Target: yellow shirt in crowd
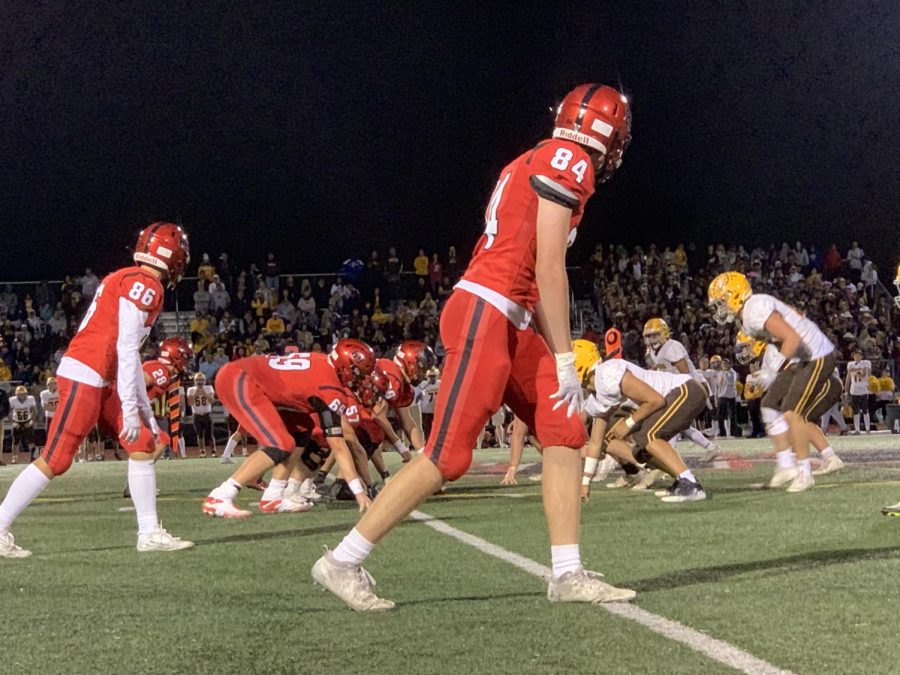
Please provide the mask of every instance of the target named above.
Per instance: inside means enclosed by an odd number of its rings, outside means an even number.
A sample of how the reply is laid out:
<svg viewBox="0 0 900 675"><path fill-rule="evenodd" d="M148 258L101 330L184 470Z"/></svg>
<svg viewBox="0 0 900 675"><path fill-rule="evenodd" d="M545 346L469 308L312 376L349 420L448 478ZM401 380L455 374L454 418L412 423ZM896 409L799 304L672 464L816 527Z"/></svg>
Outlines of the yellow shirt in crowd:
<svg viewBox="0 0 900 675"><path fill-rule="evenodd" d="M414 266L415 274L419 276L428 276L429 273L428 269L429 265L429 260L427 256L421 255L423 256L417 256L414 260Z"/></svg>

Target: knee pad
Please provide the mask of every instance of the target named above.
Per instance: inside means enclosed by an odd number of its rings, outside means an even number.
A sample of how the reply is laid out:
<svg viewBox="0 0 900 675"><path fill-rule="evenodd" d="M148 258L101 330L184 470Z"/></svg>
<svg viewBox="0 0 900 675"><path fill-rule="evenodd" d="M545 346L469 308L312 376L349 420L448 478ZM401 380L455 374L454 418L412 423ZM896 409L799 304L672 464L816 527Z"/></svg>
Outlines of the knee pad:
<svg viewBox="0 0 900 675"><path fill-rule="evenodd" d="M783 414L771 408L761 408L761 417L766 429L767 434L771 436L777 436L788 432L789 426Z"/></svg>
<svg viewBox="0 0 900 675"><path fill-rule="evenodd" d="M315 443L311 441L305 445L300 458L304 465L310 470L314 472L318 471L326 459L330 454L330 449L320 447Z"/></svg>
<svg viewBox="0 0 900 675"><path fill-rule="evenodd" d="M291 453L275 447L270 447L268 446L263 448L263 451L276 465L285 462L290 457Z"/></svg>

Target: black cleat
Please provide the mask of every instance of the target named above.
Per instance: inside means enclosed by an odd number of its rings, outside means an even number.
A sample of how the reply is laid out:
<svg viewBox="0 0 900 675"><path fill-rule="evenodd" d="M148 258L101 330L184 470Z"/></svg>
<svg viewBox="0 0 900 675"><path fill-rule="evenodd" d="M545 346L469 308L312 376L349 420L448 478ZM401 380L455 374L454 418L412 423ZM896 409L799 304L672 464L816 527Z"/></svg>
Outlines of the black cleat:
<svg viewBox="0 0 900 675"><path fill-rule="evenodd" d="M677 503L693 501L699 501L707 499L707 495L700 483L684 479L678 479L673 487L673 494L662 497L661 501L669 503Z"/></svg>

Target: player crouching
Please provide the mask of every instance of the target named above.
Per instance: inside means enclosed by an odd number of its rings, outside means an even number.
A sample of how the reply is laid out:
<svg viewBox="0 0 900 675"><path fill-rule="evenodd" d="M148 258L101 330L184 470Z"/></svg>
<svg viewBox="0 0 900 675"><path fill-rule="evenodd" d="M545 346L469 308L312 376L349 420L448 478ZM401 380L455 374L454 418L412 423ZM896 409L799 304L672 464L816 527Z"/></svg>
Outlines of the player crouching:
<svg viewBox="0 0 900 675"><path fill-rule="evenodd" d="M703 500L708 497L700 483L668 440L687 428L706 405L706 391L689 375L675 374L662 371L649 371L621 359L614 359L595 365L591 393L584 405L585 414L594 419L586 457L582 486L583 495L589 494L590 482L596 470L604 437L609 441L611 454L620 454L613 446L616 441L625 441L636 462L641 463L651 462L675 478L674 484L661 495L664 502L682 502ZM630 400L637 405L637 409L608 428L612 411Z"/></svg>
<svg viewBox="0 0 900 675"><path fill-rule="evenodd" d="M233 501L242 487L257 479L274 466L287 463L296 449L295 439L279 414L276 406L282 406L314 417L352 490L362 512L371 503L357 475L351 453L345 441L341 418L348 408L355 405L352 392L358 391L375 366L374 354L369 346L358 340L340 339L329 355L314 353L293 353L283 356L253 356L228 363L216 374L220 400L241 426L260 441L260 449L253 453L228 480L212 491L202 504L202 512L213 517L240 518L251 516L250 512L237 507ZM274 478L258 503L263 514L305 510L282 498L290 470L281 479Z"/></svg>

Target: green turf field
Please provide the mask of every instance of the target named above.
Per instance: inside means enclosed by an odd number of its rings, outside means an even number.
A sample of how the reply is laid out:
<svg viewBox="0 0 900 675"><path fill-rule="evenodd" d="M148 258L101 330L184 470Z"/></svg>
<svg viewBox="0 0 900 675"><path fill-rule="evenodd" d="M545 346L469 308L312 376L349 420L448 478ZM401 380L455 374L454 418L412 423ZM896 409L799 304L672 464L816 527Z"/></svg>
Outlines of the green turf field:
<svg viewBox="0 0 900 675"><path fill-rule="evenodd" d="M231 472L216 461L196 459L159 464L160 514L167 530L197 542L194 550L169 554L138 554L134 549L134 513L123 512L124 462L78 464L21 517L13 530L19 543L35 553L27 560L0 560L0 673L533 673L714 673L734 671L677 642L595 607L549 605L543 581L419 523L406 523L379 547L367 566L379 583L377 591L399 603L394 613L358 615L312 585L308 572L324 544L335 545L356 519L355 507L329 504L306 514L258 515L243 521L211 520L198 512L202 497ZM597 488L583 515L583 558L615 584L637 589L637 606L725 641L777 667L799 673L900 673L900 650L892 620L900 603L900 520L881 517L879 507L900 500L900 463L855 463L838 475L822 478L811 492L798 495L750 489L770 477L771 463L756 463L746 469L702 469L698 472L714 499L696 504L663 504L651 495ZM523 477L518 486L498 486L504 452L479 452L474 473L422 507L422 512L545 565L550 562L538 484ZM838 451L854 449L853 458L900 446L893 436L836 439ZM727 451L751 455L765 444L735 442ZM3 494L20 467L1 467L0 490ZM242 506L260 494L244 491Z"/></svg>

